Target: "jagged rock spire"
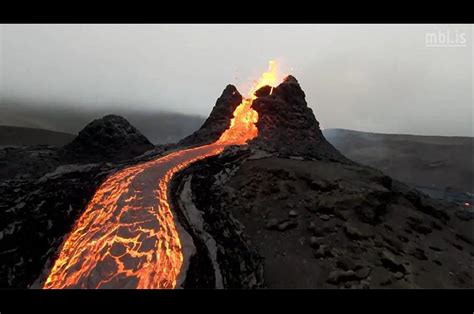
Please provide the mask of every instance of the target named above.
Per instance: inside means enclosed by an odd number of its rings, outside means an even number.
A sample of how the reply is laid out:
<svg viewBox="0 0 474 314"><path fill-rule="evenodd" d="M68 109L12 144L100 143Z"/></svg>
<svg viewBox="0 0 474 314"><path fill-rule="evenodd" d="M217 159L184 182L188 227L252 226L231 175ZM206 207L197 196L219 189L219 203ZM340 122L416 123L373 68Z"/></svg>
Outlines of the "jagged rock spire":
<svg viewBox="0 0 474 314"><path fill-rule="evenodd" d="M242 101L242 96L238 91L234 85L227 85L222 94L217 100L215 105L207 119L200 129L182 140L177 144L182 145L188 145L207 144L218 140L221 135L230 125L230 121L233 117L233 114L236 108Z"/></svg>

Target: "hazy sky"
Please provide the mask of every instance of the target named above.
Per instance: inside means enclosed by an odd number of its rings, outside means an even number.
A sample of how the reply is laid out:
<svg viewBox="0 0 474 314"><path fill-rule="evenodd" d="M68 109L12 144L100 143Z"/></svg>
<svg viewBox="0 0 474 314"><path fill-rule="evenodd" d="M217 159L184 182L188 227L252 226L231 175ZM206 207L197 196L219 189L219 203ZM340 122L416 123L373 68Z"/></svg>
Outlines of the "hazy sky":
<svg viewBox="0 0 474 314"><path fill-rule="evenodd" d="M276 59L281 62L283 72L294 75L299 81L316 116L324 129L336 127L377 132L446 135L473 135L473 74L472 25L208 25L0 25L0 97L60 103L66 106L121 106L131 108L159 109L207 116L226 85L230 83L242 88L266 69L268 60ZM465 33L466 47L426 47L426 32L448 32L453 40L456 33Z"/></svg>

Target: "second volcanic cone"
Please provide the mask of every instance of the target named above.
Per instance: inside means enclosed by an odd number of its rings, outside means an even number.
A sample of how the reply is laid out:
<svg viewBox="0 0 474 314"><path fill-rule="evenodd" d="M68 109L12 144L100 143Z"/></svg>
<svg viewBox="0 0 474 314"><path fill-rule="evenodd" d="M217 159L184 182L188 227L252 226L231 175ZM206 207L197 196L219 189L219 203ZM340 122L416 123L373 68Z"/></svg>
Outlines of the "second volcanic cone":
<svg viewBox="0 0 474 314"><path fill-rule="evenodd" d="M324 160L331 160L345 162L350 162L326 140L320 129L319 124L314 115L312 109L308 107L305 99L305 95L298 82L294 77L290 75L284 79L282 83L276 87L272 88L265 86L255 92L257 98L253 101L252 108L258 112L259 119L256 125L258 129L258 137L249 142L252 145L268 151L275 152L282 156L300 156Z"/></svg>

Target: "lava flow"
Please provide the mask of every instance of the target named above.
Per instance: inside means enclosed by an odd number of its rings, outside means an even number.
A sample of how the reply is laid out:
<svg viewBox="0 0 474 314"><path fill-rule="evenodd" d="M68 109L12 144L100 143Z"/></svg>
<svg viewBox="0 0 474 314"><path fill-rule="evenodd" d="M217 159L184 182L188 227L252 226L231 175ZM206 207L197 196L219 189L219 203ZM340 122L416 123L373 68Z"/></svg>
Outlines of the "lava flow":
<svg viewBox="0 0 474 314"><path fill-rule="evenodd" d="M98 189L82 215L66 239L46 281L43 288L174 288L183 263L183 256L180 239L169 203L168 186L174 174L198 160L221 153L227 145L242 145L258 135L256 124L259 115L251 107L255 91L265 85L275 86L278 81L276 63L270 60L270 67L254 85L249 94L235 110L229 127L216 142L195 148L179 150L160 158L124 169L110 176Z"/></svg>

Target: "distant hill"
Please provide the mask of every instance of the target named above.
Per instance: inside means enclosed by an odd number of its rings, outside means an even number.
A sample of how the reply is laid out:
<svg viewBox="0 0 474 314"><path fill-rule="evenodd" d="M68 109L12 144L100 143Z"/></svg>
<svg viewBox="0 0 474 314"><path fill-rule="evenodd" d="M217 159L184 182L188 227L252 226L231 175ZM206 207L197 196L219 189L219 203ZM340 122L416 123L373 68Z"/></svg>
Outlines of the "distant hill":
<svg viewBox="0 0 474 314"><path fill-rule="evenodd" d="M41 145L62 146L72 141L76 136L72 134L41 129L21 127L9 126L0 126L0 146L4 146L29 145Z"/></svg>
<svg viewBox="0 0 474 314"><path fill-rule="evenodd" d="M328 129L323 132L328 141L349 158L357 162L368 165L381 170L395 178L415 186L444 190L448 188L456 191L472 193L474 172L473 167L474 145L474 138L468 137L422 136L415 135L383 134L363 132L341 129Z"/></svg>
<svg viewBox="0 0 474 314"><path fill-rule="evenodd" d="M189 115L171 112L155 111L138 109L131 105L127 108L110 106L107 108L88 108L77 106L67 107L61 104L57 104L51 103L47 104L41 103L25 103L14 101L8 101L4 100L0 105L0 125L11 125L23 127L52 130L72 134L76 134L93 120L110 114L114 114L122 116L126 119L154 144L159 144L174 143L191 134L200 128L204 121L203 117L195 115Z"/></svg>

